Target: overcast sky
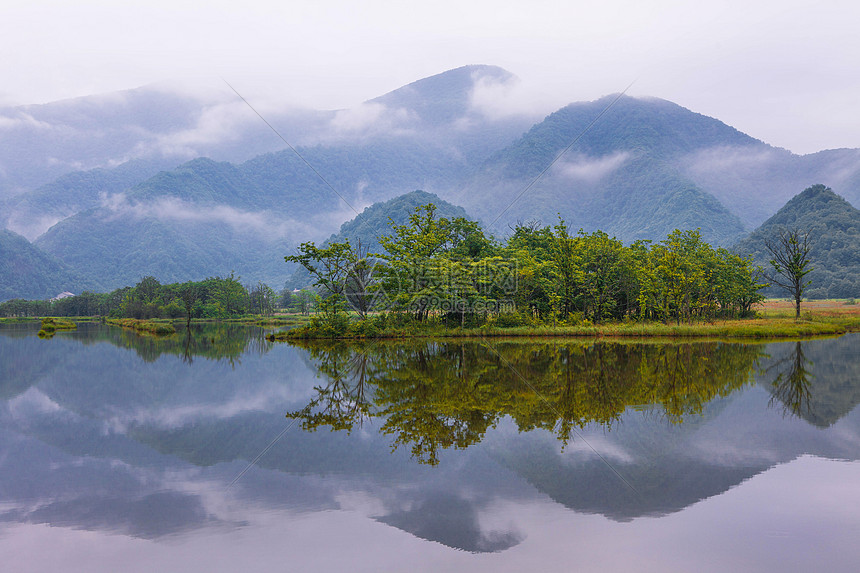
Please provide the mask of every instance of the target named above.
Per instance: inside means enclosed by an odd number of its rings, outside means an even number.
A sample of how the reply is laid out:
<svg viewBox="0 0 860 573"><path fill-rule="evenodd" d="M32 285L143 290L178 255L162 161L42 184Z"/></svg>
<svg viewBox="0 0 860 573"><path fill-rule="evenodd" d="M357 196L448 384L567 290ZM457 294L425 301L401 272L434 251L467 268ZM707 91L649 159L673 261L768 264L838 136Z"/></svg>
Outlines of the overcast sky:
<svg viewBox="0 0 860 573"><path fill-rule="evenodd" d="M430 0L420 2L262 1L52 1L30 0L26 2L4 2L0 12L0 104L40 103L75 96L119 90L179 78L193 84L217 86L222 76L247 97L322 108L349 107L420 78L466 64L495 64L522 78L518 103L547 112L571 101L588 100L619 91L635 80L629 94L661 97L719 119L759 139L801 154L836 147L860 147L860 9L855 2L821 1L736 2L628 1L579 2Z"/></svg>

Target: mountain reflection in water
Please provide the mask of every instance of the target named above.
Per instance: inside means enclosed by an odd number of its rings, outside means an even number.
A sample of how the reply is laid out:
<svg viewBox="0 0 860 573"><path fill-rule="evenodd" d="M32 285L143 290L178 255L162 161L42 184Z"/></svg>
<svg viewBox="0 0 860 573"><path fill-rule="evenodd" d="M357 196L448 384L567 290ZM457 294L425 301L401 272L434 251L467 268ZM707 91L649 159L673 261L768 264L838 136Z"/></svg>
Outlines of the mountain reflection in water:
<svg viewBox="0 0 860 573"><path fill-rule="evenodd" d="M659 531L660 515L694 515L684 510L705 499L720 497L752 478L808 454L824 459L860 459L860 337L764 344L571 340L518 340L271 344L256 327L206 325L161 340L93 323L42 341L29 326L0 326L0 531L37 524L106 533L106 544L117 535L154 540L177 535L205 538L211 533L259 527L274 512L293 528L307 516L332 517L331 527L348 514L367 520L365 544L388 543L391 530L478 554L531 546L535 534L530 512L565 510L570 520L598 516L619 527L647 517ZM770 507L752 502L748 511L760 514Z"/></svg>

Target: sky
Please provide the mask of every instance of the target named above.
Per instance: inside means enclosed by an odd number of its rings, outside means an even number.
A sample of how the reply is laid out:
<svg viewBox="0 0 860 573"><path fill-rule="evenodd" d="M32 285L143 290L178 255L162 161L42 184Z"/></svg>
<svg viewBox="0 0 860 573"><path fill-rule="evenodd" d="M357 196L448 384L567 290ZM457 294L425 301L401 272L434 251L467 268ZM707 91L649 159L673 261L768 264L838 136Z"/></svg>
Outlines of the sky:
<svg viewBox="0 0 860 573"><path fill-rule="evenodd" d="M660 97L718 119L768 143L802 154L838 147L860 147L860 32L860 4L847 1L740 1L699 3L669 0L584 2L568 1L380 1L354 2L321 0L233 1L147 0L143 2L30 0L4 3L0 10L0 105L28 104L127 89L165 81L178 81L195 89L224 89L222 77L251 101L329 109L350 107L418 79L467 64L490 64L504 67L522 80L511 104L544 114L573 101L591 100L629 87L629 95Z"/></svg>

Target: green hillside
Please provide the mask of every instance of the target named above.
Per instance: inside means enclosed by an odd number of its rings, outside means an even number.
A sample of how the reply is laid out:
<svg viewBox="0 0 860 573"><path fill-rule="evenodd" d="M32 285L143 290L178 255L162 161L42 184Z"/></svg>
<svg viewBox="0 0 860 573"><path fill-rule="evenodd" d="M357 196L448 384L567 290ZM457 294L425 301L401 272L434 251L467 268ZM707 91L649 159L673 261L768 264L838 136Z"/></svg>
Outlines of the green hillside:
<svg viewBox="0 0 860 573"><path fill-rule="evenodd" d="M798 194L762 225L733 248L740 254L752 254L758 264L765 266L771 258L765 246L765 239L776 235L780 229L795 229L809 233L811 247L809 256L813 269L807 277L811 282L805 295L811 298L850 298L860 296L860 212L844 199L822 184L817 184ZM785 296L784 291L769 288L768 293L777 296Z"/></svg>
<svg viewBox="0 0 860 573"><path fill-rule="evenodd" d="M590 125L614 98L608 97L597 101L570 105L550 115L516 142L489 159L459 195L442 196L462 205L498 231L503 231L518 221L537 219L546 223L555 221L559 214L574 228L601 229L627 242L639 239L660 240L675 228L702 229L703 239L716 244L731 244L743 234L743 226L739 218L676 167L673 160L681 154L718 145L751 145L759 142L716 120L695 113L663 100L622 97L588 130ZM574 140L574 145L521 198L517 199L539 174Z"/></svg>
<svg viewBox="0 0 860 573"><path fill-rule="evenodd" d="M78 171L65 175L31 192L15 196L1 203L0 225L32 239L36 238L57 222L78 212L95 207L103 198L126 190L156 174L159 170L175 166L178 162L161 159L157 160L132 160L113 168L99 168L87 171Z"/></svg>
<svg viewBox="0 0 860 573"><path fill-rule="evenodd" d="M209 276L229 274L232 270L247 283L261 281L280 285L287 276L283 258L290 244L279 238L268 240L258 231L236 227L225 221L176 220L165 222L155 216L140 216L130 215L112 218L102 210L89 210L58 224L39 240L38 244L71 267L96 279L108 290L134 284L149 274L166 283L203 279Z"/></svg>
<svg viewBox="0 0 860 573"><path fill-rule="evenodd" d="M43 299L52 297L64 291L80 292L84 288L92 288L97 285L90 281L82 280L64 264L33 245L23 237L7 230L0 230L0 302L14 298Z"/></svg>
<svg viewBox="0 0 860 573"><path fill-rule="evenodd" d="M374 196L386 198L394 190L416 187L427 180L452 178L457 172L445 158L419 160L416 147L391 145L356 148L352 150L317 148L308 151L306 157L325 176L330 188L292 152L269 154L239 165L201 158L160 173L120 195L113 195L101 205L81 212L58 223L35 241L40 248L112 289L132 283L149 274L168 282L196 280L233 270L247 281L283 284L289 270L282 259L292 245L305 240L322 240L351 212L343 197L354 207ZM362 181L376 181L361 187Z"/></svg>

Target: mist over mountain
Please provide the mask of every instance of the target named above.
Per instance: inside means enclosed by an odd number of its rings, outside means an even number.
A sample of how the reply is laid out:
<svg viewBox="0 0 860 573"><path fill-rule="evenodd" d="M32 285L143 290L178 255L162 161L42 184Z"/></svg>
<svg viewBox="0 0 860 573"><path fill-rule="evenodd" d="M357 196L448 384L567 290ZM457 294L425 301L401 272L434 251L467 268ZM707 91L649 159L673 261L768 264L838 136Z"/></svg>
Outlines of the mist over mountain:
<svg viewBox="0 0 860 573"><path fill-rule="evenodd" d="M597 101L572 104L550 115L516 142L488 160L462 193L460 203L501 230L521 220L535 219L552 224L560 214L572 228L601 229L628 242L637 239L660 240L676 228L701 228L704 239L720 244L731 242L742 234L744 225L736 215L675 166L677 158L692 151L726 145L756 145L755 140L716 120L697 114L663 100L608 96ZM547 167L575 140L574 145L546 172ZM518 199L527 187L529 192Z"/></svg>
<svg viewBox="0 0 860 573"><path fill-rule="evenodd" d="M89 280L82 278L65 264L33 245L23 237L7 230L0 229L0 301L16 298L39 299L47 299L65 291L73 289L79 291L87 288L92 289L101 286Z"/></svg>
<svg viewBox="0 0 860 573"><path fill-rule="evenodd" d="M766 144L719 121L661 99L608 96L595 101L571 104L548 116L510 146L493 155L460 193L444 197L463 206L488 223L495 220L496 230L503 230L519 220L538 219L551 224L560 213L573 228L602 229L626 241L644 238L658 240L676 228L701 228L704 238L717 244L730 245L770 216L800 188L824 180L850 200L860 202L860 150L830 150L802 156ZM570 144L574 143L544 175L540 175Z"/></svg>
<svg viewBox="0 0 860 573"><path fill-rule="evenodd" d="M166 84L118 92L76 98L45 104L0 108L0 199L34 190L69 172L115 167L134 159L159 162L162 168L170 168L195 157L207 156L222 160L242 161L263 153L283 148L283 142L239 99L225 86L220 91L191 93ZM282 109L269 111L268 115L285 133L298 137L307 130L317 131L315 125L326 118L328 113L309 110Z"/></svg>
<svg viewBox="0 0 860 573"><path fill-rule="evenodd" d="M806 189L787 202L780 210L733 248L737 253L753 255L755 262L769 270L771 256L765 245L766 240L776 238L781 230L796 230L809 233L809 259L813 270L805 278L811 282L805 293L810 298L848 298L860 296L860 212L844 199L823 185L817 184ZM775 286L766 290L771 296L787 296L785 291Z"/></svg>
<svg viewBox="0 0 860 573"><path fill-rule="evenodd" d="M462 208L496 234L505 235L514 224L534 219L552 225L561 215L571 228L600 229L627 242L639 239L662 240L672 229L700 229L705 239L718 245L732 245L812 181L823 181L850 200L860 200L860 150L830 150L801 157L768 145L721 122L661 99L608 96L592 102L573 103L540 120L506 99L519 80L495 66L465 66L417 81L349 109L327 111L283 109L269 103L258 109L282 138L229 89L204 96L157 86L108 95L0 110L0 215L0 225L24 236L81 276L111 289L152 274L168 282L236 272L245 279L280 285L291 272L282 257L300 241L323 241L366 206L422 189Z"/></svg>
<svg viewBox="0 0 860 573"><path fill-rule="evenodd" d="M435 190L456 186L470 173L471 158L510 142L525 124L523 118L485 119L469 105L469 85L500 74L497 68L473 66L396 90L371 103L372 121L366 122L355 109L333 114L329 127L318 135L328 143L299 148L300 157L291 149L260 155L238 165L199 158L117 192L131 177L96 193L90 185L82 210L60 221L36 240L36 245L74 267L103 278L110 289L132 283L149 274L173 282L235 271L246 280L282 284L292 271L282 260L294 244L309 240L321 241L367 205L419 188ZM16 205L28 206L37 201L68 206L68 193L58 184L16 200ZM402 106L435 98L436 103L413 110ZM30 209L31 228L40 221ZM103 181L107 173L97 173Z"/></svg>
<svg viewBox="0 0 860 573"><path fill-rule="evenodd" d="M33 240L60 221L77 213L97 206L104 197L122 192L163 170L175 167L175 163L162 159L132 160L113 168L98 168L87 171L76 171L62 176L30 192L10 197L0 203L0 223L6 228Z"/></svg>
<svg viewBox="0 0 860 573"><path fill-rule="evenodd" d="M785 150L762 144L747 146L729 146L715 147L684 155L677 160L680 171L714 196L741 219L748 230L760 225L790 199L797 191L818 182L824 182L835 191L855 205L860 204L860 150L854 149L827 150L812 154L799 156Z"/></svg>

